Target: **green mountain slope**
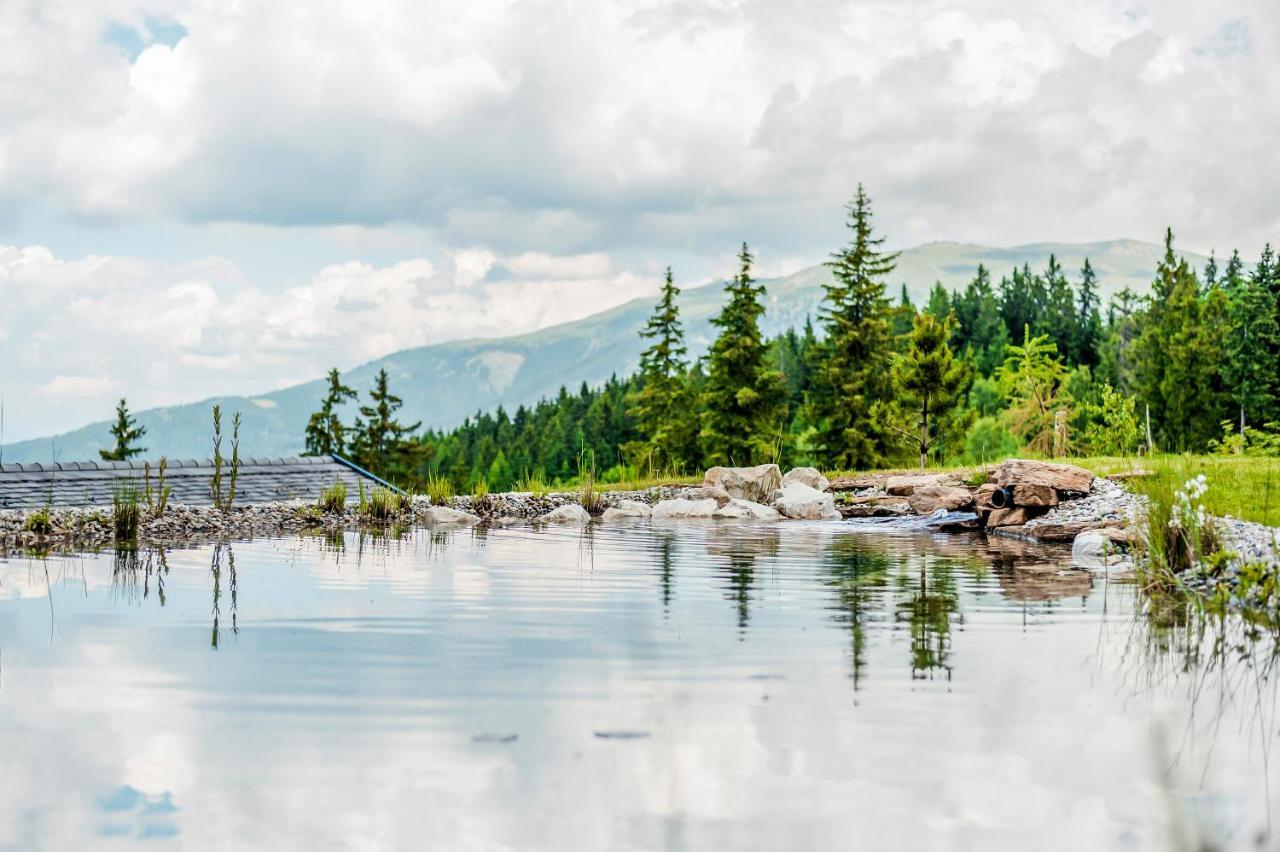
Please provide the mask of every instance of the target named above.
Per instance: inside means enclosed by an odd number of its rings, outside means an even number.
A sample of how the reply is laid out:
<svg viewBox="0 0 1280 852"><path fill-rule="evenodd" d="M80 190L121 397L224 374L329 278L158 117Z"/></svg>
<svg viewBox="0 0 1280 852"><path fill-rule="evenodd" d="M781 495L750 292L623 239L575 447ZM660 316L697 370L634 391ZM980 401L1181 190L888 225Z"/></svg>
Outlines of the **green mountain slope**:
<svg viewBox="0 0 1280 852"><path fill-rule="evenodd" d="M593 384L634 371L643 346L638 334L651 308L651 299L636 300L582 320L508 338L450 342L400 351L345 372L344 379L365 394L379 369L388 369L392 390L404 399L403 419L437 427L453 426L470 414L504 405L510 408L555 394L561 385ZM1087 255L1098 272L1104 299L1126 285L1145 292L1163 248L1130 239L1087 244L1036 244L1007 248L937 242L903 251L893 280L906 283L914 301L919 305L936 280L953 289L964 285L980 262L988 266L996 280L1016 266L1043 268L1051 252L1073 277ZM286 456L301 451L305 424L323 392L321 379L252 398L231 397L141 411L137 416L148 432L144 440L148 457L194 458L210 454L210 406L217 401L226 412L239 411L244 415L240 449L245 456ZM820 264L768 282L768 309L764 324L769 335L803 323L807 316L816 314L827 272ZM110 445L106 420L58 436L16 443L3 449L4 462L96 459L98 449ZM685 290L680 305L692 355L702 355L712 338L711 318L721 306L722 288L717 283ZM1187 258L1199 267L1205 259L1190 254Z"/></svg>

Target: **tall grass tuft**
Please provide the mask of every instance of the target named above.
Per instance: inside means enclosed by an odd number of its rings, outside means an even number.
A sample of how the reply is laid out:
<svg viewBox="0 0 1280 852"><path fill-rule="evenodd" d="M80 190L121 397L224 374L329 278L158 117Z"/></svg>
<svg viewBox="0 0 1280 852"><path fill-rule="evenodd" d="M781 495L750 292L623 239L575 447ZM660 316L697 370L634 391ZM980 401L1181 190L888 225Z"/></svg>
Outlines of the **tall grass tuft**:
<svg viewBox="0 0 1280 852"><path fill-rule="evenodd" d="M526 492L535 497L541 497L550 492L550 488L546 482L542 470L535 470L532 474L526 471L513 485L513 490L517 492Z"/></svg>
<svg viewBox="0 0 1280 852"><path fill-rule="evenodd" d="M363 487L362 491L362 505L361 514L370 521L389 522L397 516L402 505L402 498L390 489L382 486L375 486L370 493L367 500L363 500Z"/></svg>
<svg viewBox="0 0 1280 852"><path fill-rule="evenodd" d="M131 544L136 543L142 515L142 501L138 488L132 482L115 487L112 494L114 539L117 544Z"/></svg>
<svg viewBox="0 0 1280 852"><path fill-rule="evenodd" d="M442 505L454 496L452 484L448 478L435 471L428 471L425 484L427 495L433 505Z"/></svg>
<svg viewBox="0 0 1280 852"><path fill-rule="evenodd" d="M593 450L582 450L578 458L578 503L591 514L599 514L604 508L603 494L597 487L595 458Z"/></svg>
<svg viewBox="0 0 1280 852"><path fill-rule="evenodd" d="M487 496L489 493L489 485L485 477L480 477L475 482L472 488L472 496L476 498L481 498Z"/></svg>
<svg viewBox="0 0 1280 852"><path fill-rule="evenodd" d="M1205 475L1201 474L1183 481L1176 489L1167 478L1158 478L1146 484L1145 491L1148 499L1143 530L1143 552L1139 561L1140 577L1148 591L1173 591L1183 588L1182 575L1194 570L1209 570L1222 549L1221 536L1203 501L1208 489Z"/></svg>
<svg viewBox="0 0 1280 852"><path fill-rule="evenodd" d="M347 496L347 486L339 480L335 479L334 483L323 491L318 499L317 506L322 512L337 513L344 513Z"/></svg>

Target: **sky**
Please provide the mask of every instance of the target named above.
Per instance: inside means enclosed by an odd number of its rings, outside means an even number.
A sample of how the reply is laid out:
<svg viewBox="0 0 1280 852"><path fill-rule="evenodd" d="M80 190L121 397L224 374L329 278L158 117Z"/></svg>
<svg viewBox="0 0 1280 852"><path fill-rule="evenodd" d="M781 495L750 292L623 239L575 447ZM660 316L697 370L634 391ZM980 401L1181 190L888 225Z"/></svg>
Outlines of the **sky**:
<svg viewBox="0 0 1280 852"><path fill-rule="evenodd" d="M1133 238L1157 241L1169 224L1185 249L1252 254L1280 238L1280 175L1274 168L1280 97L1280 5L1268 0L869 2L399 2L395 0L191 0L14 0L0 5L0 379L7 443L107 418L122 394L135 409L232 393L257 394L414 345L535 330L655 293L666 264L685 285L728 274L737 245L750 241L764 276L817 264L844 239L842 206L861 180L875 201L878 226L895 248L948 239L995 245Z"/></svg>

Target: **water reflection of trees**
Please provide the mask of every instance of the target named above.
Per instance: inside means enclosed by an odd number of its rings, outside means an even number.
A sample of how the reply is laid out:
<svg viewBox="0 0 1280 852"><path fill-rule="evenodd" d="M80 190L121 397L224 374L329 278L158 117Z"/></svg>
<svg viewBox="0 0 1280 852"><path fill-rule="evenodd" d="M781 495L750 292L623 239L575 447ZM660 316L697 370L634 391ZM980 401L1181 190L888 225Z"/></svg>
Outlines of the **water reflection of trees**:
<svg viewBox="0 0 1280 852"><path fill-rule="evenodd" d="M738 630L745 632L749 624L756 577L757 559L762 556L772 558L778 555L780 537L778 531L772 528L746 525L724 524L715 527L707 545L709 554L725 558L716 571L722 580L727 599L736 604Z"/></svg>
<svg viewBox="0 0 1280 852"><path fill-rule="evenodd" d="M850 632L852 677L855 691L860 688L866 667L867 621L873 617L883 591L887 586L891 562L886 548L874 548L863 537L843 536L834 539L827 555L827 585L834 590L836 605L836 620L846 625Z"/></svg>
<svg viewBox="0 0 1280 852"><path fill-rule="evenodd" d="M896 605L895 620L908 623L911 640L911 664L913 678L930 678L936 673L943 673L950 680L951 627L953 618L962 622L963 616L958 613L959 598L953 573L956 566L949 562L931 562L922 558L914 577L904 573L897 577L898 590L908 596Z"/></svg>

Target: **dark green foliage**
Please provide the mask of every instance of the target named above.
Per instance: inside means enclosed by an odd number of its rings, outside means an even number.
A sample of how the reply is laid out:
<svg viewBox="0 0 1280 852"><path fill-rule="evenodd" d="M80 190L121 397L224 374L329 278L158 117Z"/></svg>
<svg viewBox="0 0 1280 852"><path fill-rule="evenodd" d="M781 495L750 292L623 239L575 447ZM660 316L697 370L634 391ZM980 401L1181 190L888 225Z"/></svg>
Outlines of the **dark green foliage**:
<svg viewBox="0 0 1280 852"><path fill-rule="evenodd" d="M1071 320L1073 332L1072 337L1072 344L1069 350L1071 359L1075 364L1093 366L1099 363L1099 354L1098 350L1102 336L1102 325L1099 307L1099 299L1096 275L1087 257L1082 268L1075 312Z"/></svg>
<svg viewBox="0 0 1280 852"><path fill-rule="evenodd" d="M306 455L317 455L344 454L346 450L346 428L338 415L338 410L344 403L356 399L357 395L356 391L342 384L338 369L332 368L328 375L328 388L319 411L312 414L306 428Z"/></svg>
<svg viewBox="0 0 1280 852"><path fill-rule="evenodd" d="M1154 436L1160 449L1184 451L1206 447L1219 433L1227 403L1221 384L1222 353L1221 336L1226 324L1226 294L1218 288L1202 296L1196 276L1185 261L1174 254L1172 229L1166 232L1165 254L1159 266L1136 349L1139 396L1150 408Z"/></svg>
<svg viewBox="0 0 1280 852"><path fill-rule="evenodd" d="M816 461L829 469L848 469L873 466L883 455L885 440L871 409L889 394L888 368L892 350L890 339L890 312L885 295L885 279L895 267L896 255L879 250L884 238L873 235L871 201L860 185L854 200L847 208L852 240L827 263L833 273L833 283L826 285L821 317L826 337L811 349L811 379L806 418L816 429L811 444Z"/></svg>
<svg viewBox="0 0 1280 852"><path fill-rule="evenodd" d="M612 471L619 471L625 460L620 448L641 439L625 399L638 388L638 378L622 381L612 378L600 389L584 388L576 395L563 388L556 398L528 407L520 406L511 417L501 407L495 413L478 413L456 429L446 432L428 431L422 438L418 474L410 480L434 486L432 490L471 493L482 477L491 491L500 492L529 482L565 483L577 478L580 459L585 451L601 469L601 478Z"/></svg>
<svg viewBox="0 0 1280 852"><path fill-rule="evenodd" d="M785 424L783 376L767 361L767 346L760 332L759 321L765 310L762 301L765 289L750 276L753 258L745 242L739 254L740 272L725 286L730 297L722 311L712 322L720 331L708 355L706 384L702 394L703 427L700 434L706 459L711 464L751 465L775 458Z"/></svg>
<svg viewBox="0 0 1280 852"><path fill-rule="evenodd" d="M355 423L351 450L356 463L387 479L406 479L413 475L421 445L412 435L422 425L418 422L408 425L401 424L395 417L395 413L402 405L402 400L390 392L388 373L382 368L375 378L375 385L370 394L370 405L359 407L360 414Z"/></svg>
<svg viewBox="0 0 1280 852"><path fill-rule="evenodd" d="M1225 350L1224 379L1229 393L1237 408L1239 430L1242 436L1248 424L1265 422L1276 410L1277 395L1280 391L1280 365L1274 353L1280 352L1280 334L1274 300L1263 278L1255 276L1248 280L1226 278L1229 322L1224 342Z"/></svg>
<svg viewBox="0 0 1280 852"><path fill-rule="evenodd" d="M958 325L952 342L958 351L967 350L971 352L976 367L981 375L988 376L1003 362L1005 348L1009 339L1000 311L1000 307L990 281L990 275L984 266L979 265L975 276L969 283L964 291L956 295L953 301Z"/></svg>
<svg viewBox="0 0 1280 852"><path fill-rule="evenodd" d="M685 344L676 299L680 292L668 266L659 302L640 335L651 342L641 355L638 388L626 397L627 411L642 438L627 445L626 452L634 461L652 469L681 470L697 466L702 461L697 439L698 429L693 402L690 396ZM509 479L509 471L491 471L490 481Z"/></svg>
<svg viewBox="0 0 1280 852"><path fill-rule="evenodd" d="M115 446L110 450L99 450L101 460L114 461L126 461L144 452L145 448L136 446L136 442L146 433L146 427L138 426L136 419L130 416L125 398L121 398L116 409L116 420L109 431L115 440Z"/></svg>
<svg viewBox="0 0 1280 852"><path fill-rule="evenodd" d="M893 383L899 394L898 403L912 412L917 421L914 433L895 425L894 430L916 444L922 469L927 465L930 450L938 440L938 424L946 418L960 402L970 379L969 371L963 363L955 358L948 343L956 324L952 315L940 321L927 311L916 318L907 352L895 358L892 369Z"/></svg>

